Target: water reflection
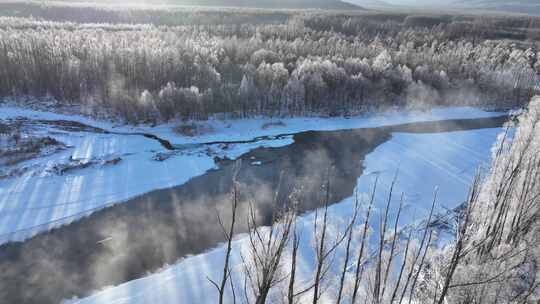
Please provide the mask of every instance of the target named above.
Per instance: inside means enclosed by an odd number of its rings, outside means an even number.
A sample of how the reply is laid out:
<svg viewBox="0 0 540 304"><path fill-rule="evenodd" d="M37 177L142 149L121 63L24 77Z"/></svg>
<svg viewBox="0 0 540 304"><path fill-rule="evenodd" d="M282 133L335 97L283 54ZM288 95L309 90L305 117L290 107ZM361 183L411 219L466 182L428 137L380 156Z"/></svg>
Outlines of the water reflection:
<svg viewBox="0 0 540 304"><path fill-rule="evenodd" d="M110 285L114 285L140 277L165 265L175 263L179 258L205 251L224 240L217 218L218 212L228 227L229 223L233 166L233 161L220 161L219 167L178 187L152 192L118 205L102 210L69 225L37 236L22 243L11 243L0 247L0 297L8 303L59 303L61 299L85 295L94 290ZM300 189L300 211L307 211L321 206L323 201L321 188L329 171L331 184L330 201L334 203L352 195L358 176L362 175L362 161L367 154L391 137L392 132L440 132L501 126L506 117L471 120L458 120L411 124L377 128L324 132L306 132L295 135L293 144L279 148L259 148L241 156L242 165L238 173L240 200L236 233L245 232L248 204L254 203L259 224L267 225L271 223L274 210L280 205L287 204L289 194L295 189ZM279 182L280 192L276 203L274 195ZM183 170L181 166L170 170Z"/></svg>

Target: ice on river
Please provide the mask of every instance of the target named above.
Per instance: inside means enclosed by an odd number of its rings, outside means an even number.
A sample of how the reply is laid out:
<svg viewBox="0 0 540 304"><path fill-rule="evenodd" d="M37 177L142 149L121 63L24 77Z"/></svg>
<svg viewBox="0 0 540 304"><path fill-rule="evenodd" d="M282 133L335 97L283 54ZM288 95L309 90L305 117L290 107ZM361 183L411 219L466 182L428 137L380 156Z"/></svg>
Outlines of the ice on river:
<svg viewBox="0 0 540 304"><path fill-rule="evenodd" d="M130 136L111 134L82 133L61 131L38 125L34 132L56 138L72 148L44 158L27 161L24 165L31 169L21 176L0 181L0 244L8 241L22 240L36 233L73 221L112 204L120 203L149 191L181 185L193 177L198 176L215 167L213 156L203 151L193 151L176 155L163 162L153 160L156 153L167 152L158 142L141 136ZM157 135L175 144L184 144L217 141L247 140L264 135L274 135L312 130L332 130L379 126L411 122L461 118L475 118L496 116L501 114L464 107L435 109L427 112L411 111L397 112L393 111L375 115L369 115L346 118L319 118L315 117L278 119L285 124L263 130L264 125L277 120L265 118L238 120L211 120L206 123L213 132L197 137L180 136L172 131L173 123L155 127L141 126L124 126L105 121L96 121L86 117L38 111L16 107L0 106L0 119L23 117L36 120L70 120L116 132L145 132ZM123 160L114 166L95 167L74 171L60 176L48 174L50 168L73 159L84 160L100 159L120 156ZM263 146L274 147L290 144L293 140L290 136L277 140L269 140L229 146L226 151L216 147L218 155L234 158L252 149Z"/></svg>
<svg viewBox="0 0 540 304"><path fill-rule="evenodd" d="M375 176L379 175L379 184L376 193L376 212L372 218L377 218L387 198L389 186L396 172L399 172L392 205L397 207L399 196L403 191L406 195L406 206L401 225L423 218L429 211L434 192L438 186L438 209L455 207L466 199L468 188L478 166L489 164L492 146L502 129L496 128L435 134L413 134L397 133L387 142L382 144L366 157L364 174L358 178L357 187L361 197L369 195L374 183ZM133 304L146 303L216 303L217 293L207 278L220 279L225 251L224 246L219 246L209 252L187 258L150 276L101 291L86 299L69 301L82 304L127 303ZM309 237L301 242L299 258L299 282L312 276L314 258ZM233 280L241 293L243 279L240 252L248 244L246 236L238 236L234 244L235 248L233 256ZM353 198L349 198L330 207L330 217L335 221L344 220L349 217L354 203ZM312 235L314 211L298 218L298 225L303 237ZM232 303L229 291L228 302Z"/></svg>

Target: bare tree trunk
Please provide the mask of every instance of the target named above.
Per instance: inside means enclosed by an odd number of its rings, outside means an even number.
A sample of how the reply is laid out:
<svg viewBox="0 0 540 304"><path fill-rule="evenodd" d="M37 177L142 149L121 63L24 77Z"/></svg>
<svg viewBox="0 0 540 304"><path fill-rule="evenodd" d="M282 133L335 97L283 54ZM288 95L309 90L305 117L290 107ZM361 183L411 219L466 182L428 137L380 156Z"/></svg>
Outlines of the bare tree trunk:
<svg viewBox="0 0 540 304"><path fill-rule="evenodd" d="M224 264L223 276L219 285L215 282L209 279L212 284L216 287L219 293L219 303L223 304L224 302L225 287L227 282L230 277L231 273L229 266L232 249L232 243L234 232L235 225L236 221L236 216L238 204L238 189L237 185L236 178L241 166L241 161L237 161L234 166L233 173L233 179L232 202L232 210L231 223L230 227L228 231L226 231L225 226L218 212L217 217L220 225L223 231L225 237L227 241L227 246ZM231 281L231 287L233 284ZM233 294L234 292L234 286L233 288Z"/></svg>
<svg viewBox="0 0 540 304"><path fill-rule="evenodd" d="M398 277L396 281L396 284L392 293L392 295L389 303L393 303L396 298L399 288L401 281L406 265L407 258L413 231L412 227L411 227L408 235L404 254L402 259L403 259L400 269Z"/></svg>
<svg viewBox="0 0 540 304"><path fill-rule="evenodd" d="M375 277L375 281L373 291L373 299L374 303L378 304L380 301L381 281L382 269L382 257L384 246L386 230L388 218L389 211L394 187L397 179L397 171L391 184L387 202L384 214L384 218L381 218L381 223L379 239L378 255L377 260Z"/></svg>
<svg viewBox="0 0 540 304"><path fill-rule="evenodd" d="M288 304L294 304L295 292L294 294L295 286L296 272L297 262L297 258L298 250L300 242L300 239L298 235L296 227L296 222L294 225L293 236L291 268L289 282L287 300L288 300Z"/></svg>
<svg viewBox="0 0 540 304"><path fill-rule="evenodd" d="M351 304L355 304L358 296L358 290L359 290L363 272L362 261L366 243L367 233L371 211L374 203L374 199L378 182L378 177L377 175L372 192L368 209L364 223L361 243L359 252L357 258L357 262L355 274L355 278L352 298L351 300Z"/></svg>
<svg viewBox="0 0 540 304"><path fill-rule="evenodd" d="M452 278L458 265L461 258L463 257L462 252L467 231L468 227L470 223L470 216L473 209L479 193L478 193L480 185L480 176L481 175L477 174L474 181L470 191L467 206L465 217L459 228L456 244L452 256L450 264L449 270L445 277L445 281L441 291L441 293L437 302L439 304L443 304L446 296L448 292Z"/></svg>
<svg viewBox="0 0 540 304"><path fill-rule="evenodd" d="M322 273L324 264L324 257L326 249L326 242L327 224L328 210L330 189L330 184L329 177L327 177L326 190L322 228L321 237L317 252L317 260L316 273L314 281L314 288L313 299L312 303L315 304L318 302L319 296L319 289L322 277ZM317 217L315 220L315 228L318 225L317 221ZM317 238L316 228L314 237Z"/></svg>
<svg viewBox="0 0 540 304"><path fill-rule="evenodd" d="M279 271L281 268L283 254L289 241L291 232L296 220L296 208L295 204L290 210L285 210L280 214L274 214L274 218L277 219L269 229L270 231L266 234L262 233L256 223L255 213L251 204L248 218L251 264L247 263L243 256L246 275L249 281L255 297L255 304L265 304L272 288L285 279L279 277ZM296 234L296 227L294 233L293 255L296 256L299 244ZM291 276L289 283L290 284L292 299L294 298L294 276ZM276 191L274 199L274 205L283 205L278 203L279 195L279 185ZM296 272L296 257L294 257L293 268L292 272Z"/></svg>
<svg viewBox="0 0 540 304"><path fill-rule="evenodd" d="M419 275L423 267L427 253L431 244L432 234L433 236L433 231L430 231L429 234L428 240L424 250L424 253L418 265L418 269L414 278L411 286L409 299L408 304L411 304L412 300L415 290L416 284L418 280Z"/></svg>
<svg viewBox="0 0 540 304"><path fill-rule="evenodd" d="M438 190L436 190L434 196L434 197L429 215L425 225L421 242L417 253L416 253L411 266L411 269L408 273L399 302L401 304L405 296L405 294L411 278L414 272L414 267L416 264L421 253L422 249L424 246L429 229L429 227L433 214L434 208L436 203ZM430 235L431 237L431 232Z"/></svg>
<svg viewBox="0 0 540 304"><path fill-rule="evenodd" d="M400 204L398 210L394 226L392 243L388 262L385 271L384 277L384 281L382 285L383 288L381 294L381 298L384 298L384 296L386 289L388 281L388 278L390 274L390 270L393 260L395 250L396 246L396 241L399 239L398 234L398 226L400 215L401 213L404 200L404 193L402 193L400 200Z"/></svg>
<svg viewBox="0 0 540 304"><path fill-rule="evenodd" d="M354 228L359 210L359 206L358 193L356 189L355 196L355 205L354 212L349 225L348 237L347 238L345 257L341 274L337 299L335 303L339 304L341 303L344 286L345 279L350 258L350 248L353 236Z"/></svg>

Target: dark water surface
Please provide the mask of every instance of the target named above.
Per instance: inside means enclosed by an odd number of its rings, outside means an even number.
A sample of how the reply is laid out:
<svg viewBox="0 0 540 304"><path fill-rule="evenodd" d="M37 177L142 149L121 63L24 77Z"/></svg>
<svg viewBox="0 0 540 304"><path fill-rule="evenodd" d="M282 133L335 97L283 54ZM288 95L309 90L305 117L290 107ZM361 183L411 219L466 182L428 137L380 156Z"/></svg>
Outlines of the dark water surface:
<svg viewBox="0 0 540 304"><path fill-rule="evenodd" d="M211 248L224 241L223 234L217 220L218 211L228 227L230 213L232 180L234 161L225 160L218 163L218 169L212 170L180 186L151 192L117 205L104 209L73 223L36 236L23 242L0 245L0 303L37 303L41 304L58 303L63 299L90 294L94 290L142 277L166 264L170 264L187 255L200 253ZM336 203L352 195L357 180L363 170L363 161L366 155L391 138L392 132L431 133L501 127L506 120L506 116L492 118L451 120L406 124L384 127L322 132L314 131L294 134L294 144L277 148L258 148L238 158L243 160L237 176L240 187L239 210L236 233L247 232L246 221L249 203L253 203L259 224L270 225L274 211L289 203L288 197L295 189L298 194L300 212L305 212L320 207L323 203L322 187L328 175L331 182L330 201ZM276 200L274 196L279 183L280 190ZM179 166L170 170L184 170ZM256 160L262 165L251 165Z"/></svg>

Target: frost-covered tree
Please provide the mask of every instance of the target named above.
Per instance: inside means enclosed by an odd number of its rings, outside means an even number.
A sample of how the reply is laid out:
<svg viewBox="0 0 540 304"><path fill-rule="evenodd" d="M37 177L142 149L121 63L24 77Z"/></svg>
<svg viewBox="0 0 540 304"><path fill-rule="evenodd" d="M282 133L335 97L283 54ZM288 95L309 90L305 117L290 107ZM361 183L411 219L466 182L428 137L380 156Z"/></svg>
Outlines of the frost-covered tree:
<svg viewBox="0 0 540 304"><path fill-rule="evenodd" d="M240 84L239 91L239 97L242 103L242 111L244 116L247 116L248 111L252 106L253 103L255 103L257 96L257 90L253 81L250 76L244 75Z"/></svg>
<svg viewBox="0 0 540 304"><path fill-rule="evenodd" d="M540 301L540 274L538 267L540 260L540 217L540 131L540 98L535 98L530 103L528 109L518 116L518 124L516 130L508 129L500 136L498 144L494 146L492 167L484 181L475 183L472 188L464 215L466 219L457 229L457 240L432 256L430 264L434 266L426 275L436 279L431 283L432 288L425 290L423 296L430 298L435 294L444 295L437 303L534 303Z"/></svg>
<svg viewBox="0 0 540 304"><path fill-rule="evenodd" d="M162 121L177 116L206 117L214 113L284 114L285 86L298 80L304 88L302 102L295 101L295 112L342 113L366 107L381 107L405 104L411 95L409 85L418 80L436 91L442 101L449 104L469 102L507 106L522 105L540 90L540 64L538 47L529 42L517 43L464 33L460 38L452 36L450 27L404 27L397 21L388 22L350 16L346 18L332 15L298 14L292 12L288 22L263 24L250 22L237 25L208 23L203 26L190 17L195 24L178 27L158 26L154 24L95 24L45 21L31 18L0 18L0 96L32 95L38 97L51 96L62 103L81 103L83 108L96 112L114 113L136 120L141 109L139 102L142 93L148 91L154 98ZM200 97L197 106L187 98L172 105L159 100L160 91L166 87L173 82L177 88L198 87ZM252 80L256 90L254 95L240 93L240 87ZM184 113L172 113L181 108ZM179 107L180 102L190 103Z"/></svg>
<svg viewBox="0 0 540 304"><path fill-rule="evenodd" d="M380 77L385 73L391 69L393 64L392 58L389 52L385 49L376 57L375 58L372 65L372 68L375 73L375 77Z"/></svg>

